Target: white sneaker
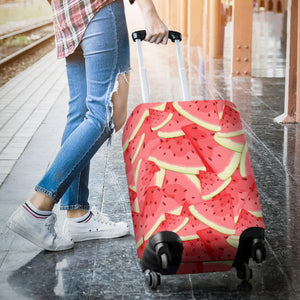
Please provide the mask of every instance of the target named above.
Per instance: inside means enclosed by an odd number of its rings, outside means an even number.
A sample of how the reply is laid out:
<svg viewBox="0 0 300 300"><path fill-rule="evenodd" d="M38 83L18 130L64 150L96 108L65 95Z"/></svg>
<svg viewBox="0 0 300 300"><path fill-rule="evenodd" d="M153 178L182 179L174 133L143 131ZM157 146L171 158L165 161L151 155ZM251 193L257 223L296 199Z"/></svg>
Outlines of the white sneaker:
<svg viewBox="0 0 300 300"><path fill-rule="evenodd" d="M57 235L54 227L56 220L56 215L53 213L47 218L40 219L33 216L25 210L23 206L21 206L15 211L9 219L7 223L8 228L34 244L46 250L51 251L60 251L69 249L74 247L74 243L70 237Z"/></svg>
<svg viewBox="0 0 300 300"><path fill-rule="evenodd" d="M108 216L102 213L95 209L94 209L89 213L88 217L80 222L76 222L69 218L65 219L63 232L68 235L70 235L75 242L97 239L105 239L116 238L124 236L129 233L129 228L127 223L123 222L119 222L115 223L110 220Z"/></svg>

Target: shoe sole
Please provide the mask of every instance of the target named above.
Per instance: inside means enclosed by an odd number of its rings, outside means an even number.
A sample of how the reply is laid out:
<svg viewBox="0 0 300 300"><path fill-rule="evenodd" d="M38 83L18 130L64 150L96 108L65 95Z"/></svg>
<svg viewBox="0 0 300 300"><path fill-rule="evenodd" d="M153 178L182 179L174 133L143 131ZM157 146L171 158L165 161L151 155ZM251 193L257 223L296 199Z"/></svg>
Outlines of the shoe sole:
<svg viewBox="0 0 300 300"><path fill-rule="evenodd" d="M104 231L100 232L95 232L83 234L70 234L74 242L79 242L91 240L100 239L109 239L120 238L125 236L129 234L129 229L127 229L123 231L125 232L119 232L115 234L112 234Z"/></svg>
<svg viewBox="0 0 300 300"><path fill-rule="evenodd" d="M71 245L60 249L53 249L45 247L42 243L32 235L26 231L24 231L22 226L15 222L13 222L10 220L8 220L8 222L6 224L8 228L25 239L29 241L39 247L45 250L50 251L56 252L57 251L62 251L70 249L74 247L74 244Z"/></svg>

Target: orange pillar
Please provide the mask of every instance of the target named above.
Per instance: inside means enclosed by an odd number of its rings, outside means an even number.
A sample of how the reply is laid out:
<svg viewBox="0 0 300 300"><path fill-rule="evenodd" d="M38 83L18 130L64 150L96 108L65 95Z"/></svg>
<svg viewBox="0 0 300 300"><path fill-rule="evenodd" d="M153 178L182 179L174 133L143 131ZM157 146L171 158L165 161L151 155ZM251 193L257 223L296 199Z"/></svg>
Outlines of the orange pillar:
<svg viewBox="0 0 300 300"><path fill-rule="evenodd" d="M203 32L203 4L204 0L188 0L188 29L189 45L194 46L202 46Z"/></svg>
<svg viewBox="0 0 300 300"><path fill-rule="evenodd" d="M273 0L273 11L274 13L278 13L278 0Z"/></svg>
<svg viewBox="0 0 300 300"><path fill-rule="evenodd" d="M297 55L297 86L296 103L296 109L295 113L296 117L296 122L299 123L300 123L300 6L298 3L298 11L297 20L298 25L297 42L297 50L298 48ZM299 148L300 150L300 147Z"/></svg>
<svg viewBox="0 0 300 300"><path fill-rule="evenodd" d="M180 18L180 22L179 27L181 32L183 36L187 36L188 34L188 0L181 0L178 6L179 10Z"/></svg>
<svg viewBox="0 0 300 300"><path fill-rule="evenodd" d="M210 58L219 58L222 56L221 53L221 0L210 0L209 3L209 51L208 53Z"/></svg>
<svg viewBox="0 0 300 300"><path fill-rule="evenodd" d="M286 0L283 0L281 1L282 5L282 13L285 13L286 9Z"/></svg>
<svg viewBox="0 0 300 300"><path fill-rule="evenodd" d="M203 43L204 53L207 55L209 55L209 40L210 22L210 8L209 1L211 0L204 0L203 17Z"/></svg>
<svg viewBox="0 0 300 300"><path fill-rule="evenodd" d="M171 0L169 3L169 22L172 30L178 30L177 25L177 8L178 0Z"/></svg>
<svg viewBox="0 0 300 300"><path fill-rule="evenodd" d="M265 12L267 12L269 7L269 0L264 0L264 6Z"/></svg>
<svg viewBox="0 0 300 300"><path fill-rule="evenodd" d="M233 5L233 41L232 72L232 76L251 76L252 45L252 29L253 15L252 17L253 9L253 0L234 0Z"/></svg>
<svg viewBox="0 0 300 300"><path fill-rule="evenodd" d="M285 93L285 106L284 113L275 119L278 122L287 123L291 123L300 122L299 111L300 113L300 87L299 76L296 74L300 74L299 49L300 51L299 39L300 41L299 32L300 28L298 15L300 10L298 6L298 0L289 0L287 10L288 10L287 31L287 40L286 63Z"/></svg>

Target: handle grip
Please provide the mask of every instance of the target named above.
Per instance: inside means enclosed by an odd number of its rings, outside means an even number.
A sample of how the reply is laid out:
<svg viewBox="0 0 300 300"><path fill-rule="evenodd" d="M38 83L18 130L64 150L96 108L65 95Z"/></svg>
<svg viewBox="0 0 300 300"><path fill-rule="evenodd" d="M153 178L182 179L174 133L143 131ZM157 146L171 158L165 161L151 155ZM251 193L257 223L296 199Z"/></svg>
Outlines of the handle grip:
<svg viewBox="0 0 300 300"><path fill-rule="evenodd" d="M136 31L132 33L132 38L134 42L138 39L142 41L145 39L146 35L146 31L144 30L139 30L141 31ZM173 42L177 41L176 40L180 41L182 40L182 36L180 32L174 31L169 31L169 36L168 38Z"/></svg>

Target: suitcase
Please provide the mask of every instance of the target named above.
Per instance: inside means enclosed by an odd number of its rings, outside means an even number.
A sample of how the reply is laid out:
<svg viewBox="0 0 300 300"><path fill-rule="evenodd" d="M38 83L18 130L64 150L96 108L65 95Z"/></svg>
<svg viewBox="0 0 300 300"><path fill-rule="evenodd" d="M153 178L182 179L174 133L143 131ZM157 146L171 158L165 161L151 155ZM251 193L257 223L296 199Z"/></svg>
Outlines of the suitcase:
<svg viewBox="0 0 300 300"><path fill-rule="evenodd" d="M122 138L123 150L138 258L147 283L152 288L156 288L161 282L160 275L201 273L208 272L227 271L235 267L239 278L246 281L251 280L252 272L248 265L250 257L259 264L267 257L264 237L264 222L244 132L238 109L233 102L224 100L190 101L180 47L181 33L170 31L169 37L176 46L180 77L184 101L175 102L153 103L149 101L148 87L141 49L141 42L145 36L145 30L132 33L133 40L137 43L143 102L132 111L125 125Z"/></svg>

